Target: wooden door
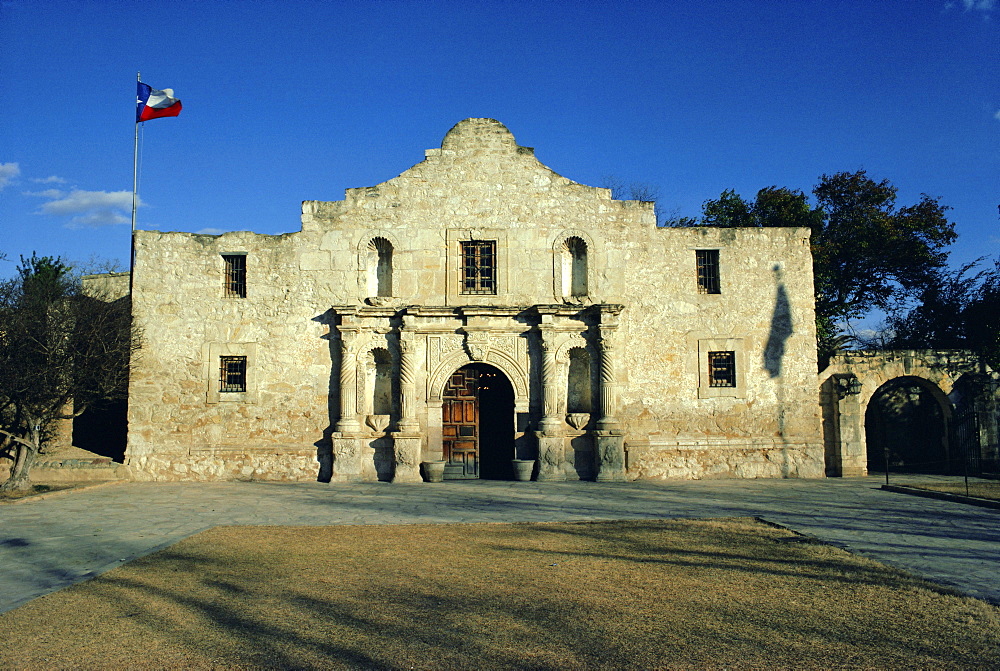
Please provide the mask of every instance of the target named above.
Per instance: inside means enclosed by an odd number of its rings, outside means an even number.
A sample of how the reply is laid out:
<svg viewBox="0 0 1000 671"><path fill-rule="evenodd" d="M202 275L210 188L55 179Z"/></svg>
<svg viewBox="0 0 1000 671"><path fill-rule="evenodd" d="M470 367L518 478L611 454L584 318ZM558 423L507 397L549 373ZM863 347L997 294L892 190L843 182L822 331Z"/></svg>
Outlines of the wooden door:
<svg viewBox="0 0 1000 671"><path fill-rule="evenodd" d="M444 390L442 411L443 447L443 458L446 462L445 477L451 479L474 479L479 477L479 454L480 442L478 369L465 367L452 374Z"/></svg>

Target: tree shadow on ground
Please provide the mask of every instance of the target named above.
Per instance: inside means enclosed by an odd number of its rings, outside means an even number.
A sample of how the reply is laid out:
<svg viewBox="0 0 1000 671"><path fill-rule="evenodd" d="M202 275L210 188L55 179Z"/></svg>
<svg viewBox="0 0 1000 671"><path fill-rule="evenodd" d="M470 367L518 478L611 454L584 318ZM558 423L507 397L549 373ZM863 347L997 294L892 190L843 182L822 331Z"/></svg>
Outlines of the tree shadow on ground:
<svg viewBox="0 0 1000 671"><path fill-rule="evenodd" d="M948 596L905 574L821 544L805 541L787 530L746 519L565 524L422 525L334 527L220 527L0 617L0 624L14 634L0 660L3 667L28 668L35 662L56 665L312 668L625 668L726 666L796 668L836 665L928 667L1000 663L1000 611L978 601Z"/></svg>

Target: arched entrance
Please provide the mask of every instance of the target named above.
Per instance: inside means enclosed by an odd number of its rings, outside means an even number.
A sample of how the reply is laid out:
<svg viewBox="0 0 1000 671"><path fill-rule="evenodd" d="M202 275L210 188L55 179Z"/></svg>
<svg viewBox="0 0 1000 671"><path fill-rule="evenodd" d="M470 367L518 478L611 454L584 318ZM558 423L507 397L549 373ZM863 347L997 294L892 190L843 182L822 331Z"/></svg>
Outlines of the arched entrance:
<svg viewBox="0 0 1000 671"><path fill-rule="evenodd" d="M456 370L447 380L442 396L442 445L446 479L513 479L512 460L514 456L514 391L508 379L500 370L488 364L473 363Z"/></svg>
<svg viewBox="0 0 1000 671"><path fill-rule="evenodd" d="M865 414L865 432L869 472L900 472L923 473L947 473L952 470L949 458L947 425L949 420L947 402L941 393L935 394L928 382L916 377L899 377L883 384L870 399Z"/></svg>

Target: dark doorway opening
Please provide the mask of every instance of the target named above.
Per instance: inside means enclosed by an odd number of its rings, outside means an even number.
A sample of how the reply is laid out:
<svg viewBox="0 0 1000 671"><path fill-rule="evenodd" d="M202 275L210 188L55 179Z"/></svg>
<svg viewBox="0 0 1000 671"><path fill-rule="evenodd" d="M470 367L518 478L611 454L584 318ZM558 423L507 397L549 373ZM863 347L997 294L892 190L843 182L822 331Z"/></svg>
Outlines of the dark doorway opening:
<svg viewBox="0 0 1000 671"><path fill-rule="evenodd" d="M514 393L510 382L500 370L488 364L474 363L463 367L452 374L445 386L442 409L443 457L446 462L445 479L513 479L514 437Z"/></svg>
<svg viewBox="0 0 1000 671"><path fill-rule="evenodd" d="M127 400L120 399L89 408L73 420L73 446L81 448L123 464L127 440Z"/></svg>
<svg viewBox="0 0 1000 671"><path fill-rule="evenodd" d="M878 389L869 402L865 416L865 428L869 472L890 472L940 474L953 472L949 458L945 415L941 403L924 383L914 378L898 378L888 382Z"/></svg>

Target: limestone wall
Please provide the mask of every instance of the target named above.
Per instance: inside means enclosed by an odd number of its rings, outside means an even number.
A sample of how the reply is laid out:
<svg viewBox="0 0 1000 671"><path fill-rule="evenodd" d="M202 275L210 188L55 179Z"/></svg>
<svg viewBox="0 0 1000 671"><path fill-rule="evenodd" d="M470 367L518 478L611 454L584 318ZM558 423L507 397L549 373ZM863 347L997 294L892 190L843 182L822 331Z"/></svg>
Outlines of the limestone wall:
<svg viewBox="0 0 1000 671"><path fill-rule="evenodd" d="M417 382L412 400L420 425L422 458L435 450L433 389L428 390L431 337L443 348L438 361L466 362L470 324L509 348L511 383L524 390L518 438L526 448L542 415L537 306L623 306L614 325L560 317L556 328L592 347L602 339L612 351L617 413L627 449L629 477L766 477L823 475L823 457L817 408L811 265L805 229L657 229L651 203L612 200L608 190L577 184L549 170L496 121L472 118L455 126L425 160L395 178L373 187L348 190L343 201L304 201L300 231L275 237L239 231L218 236L137 231L132 310L145 332L144 349L134 363L130 391L128 462L139 477L208 479L221 478L316 479L341 413L343 313L355 305L366 345L392 351L398 369L400 330L407 319L417 319ZM495 296L460 293L461 240L496 240L497 288ZM739 384L733 389L708 389L704 356L714 350L736 351ZM587 296L571 297L565 267L565 241L575 236L587 246ZM719 249L722 290L715 295L697 293L696 249ZM218 394L219 356L247 356L247 393ZM392 243L391 295L378 296L371 275L376 237ZM247 297L225 297L225 254L246 254ZM373 479L386 467L373 446L356 478ZM509 317L470 317L461 306L508 310ZM345 379L352 393L365 394L363 372ZM405 317L420 311L410 305L441 310L440 316ZM569 452L580 431L564 426ZM363 367L364 350L350 352Z"/></svg>
<svg viewBox="0 0 1000 671"><path fill-rule="evenodd" d="M130 273L126 272L114 272L88 275L82 276L82 290L85 295L107 301L113 301L127 296L129 292Z"/></svg>

